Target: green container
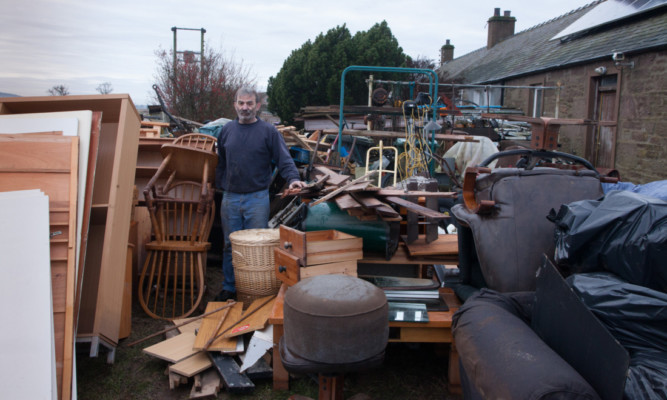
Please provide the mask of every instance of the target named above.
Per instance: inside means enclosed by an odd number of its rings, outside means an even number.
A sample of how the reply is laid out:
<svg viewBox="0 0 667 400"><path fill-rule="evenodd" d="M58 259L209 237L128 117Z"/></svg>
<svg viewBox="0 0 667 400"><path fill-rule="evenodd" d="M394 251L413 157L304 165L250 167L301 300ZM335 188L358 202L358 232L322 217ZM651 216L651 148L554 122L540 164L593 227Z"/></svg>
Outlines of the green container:
<svg viewBox="0 0 667 400"><path fill-rule="evenodd" d="M337 230L363 239L363 248L364 254L376 254L384 257L388 260L392 257L398 246L400 226L398 222L390 222L384 221L378 218L376 221L362 221L344 211L340 210L336 204L332 202L325 202L309 208L307 217L305 221L305 231Z"/></svg>

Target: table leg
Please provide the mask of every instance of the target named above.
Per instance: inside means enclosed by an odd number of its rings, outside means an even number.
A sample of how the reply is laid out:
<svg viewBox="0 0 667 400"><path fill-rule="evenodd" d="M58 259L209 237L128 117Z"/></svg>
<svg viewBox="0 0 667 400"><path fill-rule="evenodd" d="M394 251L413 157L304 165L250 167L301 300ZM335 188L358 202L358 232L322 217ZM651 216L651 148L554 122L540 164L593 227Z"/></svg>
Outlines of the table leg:
<svg viewBox="0 0 667 400"><path fill-rule="evenodd" d="M448 376L449 388L449 392L456 394L461 394L462 392L460 376L459 363L459 356L454 341L452 340L449 353Z"/></svg>
<svg viewBox="0 0 667 400"><path fill-rule="evenodd" d="M282 363L278 346L284 333L283 325L273 324L273 356L272 360L273 376L273 390L289 390L289 375Z"/></svg>

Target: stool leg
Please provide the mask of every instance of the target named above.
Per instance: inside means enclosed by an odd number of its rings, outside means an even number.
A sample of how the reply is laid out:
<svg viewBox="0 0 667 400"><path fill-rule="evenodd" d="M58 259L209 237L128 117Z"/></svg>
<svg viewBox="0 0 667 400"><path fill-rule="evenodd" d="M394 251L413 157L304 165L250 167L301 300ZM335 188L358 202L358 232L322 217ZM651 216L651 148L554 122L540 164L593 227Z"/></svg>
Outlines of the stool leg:
<svg viewBox="0 0 667 400"><path fill-rule="evenodd" d="M343 400L343 387L344 379L343 375L329 375L319 374L319 400Z"/></svg>

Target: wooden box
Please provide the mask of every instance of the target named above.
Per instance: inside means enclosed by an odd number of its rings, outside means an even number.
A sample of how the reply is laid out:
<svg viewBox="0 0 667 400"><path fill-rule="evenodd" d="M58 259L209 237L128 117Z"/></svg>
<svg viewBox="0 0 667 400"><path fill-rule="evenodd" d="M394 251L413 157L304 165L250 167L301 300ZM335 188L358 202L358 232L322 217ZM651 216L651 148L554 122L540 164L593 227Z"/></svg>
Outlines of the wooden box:
<svg viewBox="0 0 667 400"><path fill-rule="evenodd" d="M357 276L357 260L363 259L363 239L358 237L334 230L303 232L281 225L280 230L280 245L274 249L275 256L276 274L277 278L289 285L293 285L301 279L317 275L341 273L353 276Z"/></svg>

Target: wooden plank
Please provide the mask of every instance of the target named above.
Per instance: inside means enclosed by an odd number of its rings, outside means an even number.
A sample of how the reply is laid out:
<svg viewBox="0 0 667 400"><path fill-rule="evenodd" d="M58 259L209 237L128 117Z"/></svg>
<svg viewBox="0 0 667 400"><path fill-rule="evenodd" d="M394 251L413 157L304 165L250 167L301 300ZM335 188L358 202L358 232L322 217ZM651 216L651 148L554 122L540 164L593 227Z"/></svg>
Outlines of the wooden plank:
<svg viewBox="0 0 667 400"><path fill-rule="evenodd" d="M375 208L375 212L384 217L395 217L400 218L400 213L398 212L393 208L385 203L383 203L379 206Z"/></svg>
<svg viewBox="0 0 667 400"><path fill-rule="evenodd" d="M177 363L193 355L199 351L193 349L196 336L192 333L186 332L143 349L143 352L153 356L173 363Z"/></svg>
<svg viewBox="0 0 667 400"><path fill-rule="evenodd" d="M223 338L230 338L265 328L275 300L275 296L268 296L254 300L248 308L243 314L240 319L228 332L223 335Z"/></svg>
<svg viewBox="0 0 667 400"><path fill-rule="evenodd" d="M368 173L361 177L356 179L337 189L332 192L309 204L310 207L314 206L330 199L342 192L348 188L360 182L365 180L374 175L379 171L375 170Z"/></svg>
<svg viewBox="0 0 667 400"><path fill-rule="evenodd" d="M326 253L334 251L340 251L344 252L349 251L360 251L363 247L363 238L345 234L343 232L335 231L336 236L329 236L319 239L315 236L310 234L317 232L317 231L313 231L306 234L307 240L306 244L307 248L307 260L306 265L317 264L321 263L313 260L313 257L317 257L319 253ZM327 232L325 231L318 231L321 232Z"/></svg>
<svg viewBox="0 0 667 400"><path fill-rule="evenodd" d="M213 397L217 397L221 385L220 376L216 370L211 370L203 373L201 377L201 382L200 386L194 385L190 393L190 398L192 399L196 398Z"/></svg>
<svg viewBox="0 0 667 400"><path fill-rule="evenodd" d="M357 277L357 260L349 260L347 261L337 262L315 265L301 268L300 273L301 279L314 276L330 274L343 274Z"/></svg>
<svg viewBox="0 0 667 400"><path fill-rule="evenodd" d="M381 206L384 204L372 194L368 193L351 193L351 196L365 207L369 208L373 208Z"/></svg>
<svg viewBox="0 0 667 400"><path fill-rule="evenodd" d="M204 318L200 329L193 347L196 350L203 350L206 344L209 340L217 335L221 331L230 327L243 313L243 303L238 302L231 307L218 312ZM236 340L219 337L209 344L208 351L234 351L237 345ZM209 302L207 306L207 311L212 311L226 304L223 302ZM220 319L223 319L223 323L219 325Z"/></svg>
<svg viewBox="0 0 667 400"><path fill-rule="evenodd" d="M368 130L354 130L344 129L342 134L375 138L405 138L405 132L400 132ZM435 140L452 141L478 142L480 141L474 136L465 134L467 133L460 131L460 134L451 134L435 133ZM330 129L325 129L324 134L338 134L338 130ZM432 136L429 133L429 138Z"/></svg>
<svg viewBox="0 0 667 400"><path fill-rule="evenodd" d="M85 182L80 182L80 186L84 183L83 196L83 204L79 205L83 210L80 216L80 240L77 241L78 251L74 307L74 315L75 321L78 321L81 295L81 286L83 282L83 261L85 258L87 248L91 214L92 197L94 186L96 164L99 146L99 139L101 131L102 117L102 112L96 111L92 114L88 147L87 168ZM83 158L79 162L84 163ZM84 144L81 149L85 149Z"/></svg>
<svg viewBox="0 0 667 400"><path fill-rule="evenodd" d="M342 251L338 250L323 252L316 253L308 257L308 262L307 266L310 266L319 264L337 262L353 260L359 260L363 258L363 252L360 248L359 250Z"/></svg>
<svg viewBox="0 0 667 400"><path fill-rule="evenodd" d="M229 393L236 394L247 394L252 392L255 387L254 383L243 373L239 372L240 367L233 357L215 352L206 352L212 360L216 369L218 370L226 388Z"/></svg>
<svg viewBox="0 0 667 400"><path fill-rule="evenodd" d="M350 194L346 193L338 196L335 199L336 204L341 210L358 209L362 207L362 204L356 200Z"/></svg>
<svg viewBox="0 0 667 400"><path fill-rule="evenodd" d="M196 333L200 329L202 321L201 318L186 318L182 319L176 319L172 321L176 326L181 325L177 328L180 333L189 332ZM192 321L189 324L188 321Z"/></svg>
<svg viewBox="0 0 667 400"><path fill-rule="evenodd" d="M456 234L445 234L438 236L438 239L429 243L426 242L426 238L424 236L420 236L417 240L412 243L406 245L408 251L411 256L440 255L458 255L458 238Z"/></svg>
<svg viewBox="0 0 667 400"><path fill-rule="evenodd" d="M455 198L458 194L455 192L439 192L417 191L407 191L396 189L388 189L384 188L379 190L374 193L379 196L393 196L397 197L404 196L430 197L447 198Z"/></svg>
<svg viewBox="0 0 667 400"><path fill-rule="evenodd" d="M371 186L372 182L367 180L368 181L365 181L359 182L353 185L348 186L345 188L345 192L349 193L354 192L359 192L368 190Z"/></svg>
<svg viewBox="0 0 667 400"><path fill-rule="evenodd" d="M405 207L407 210L426 217L436 219L444 219L449 217L448 215L439 212L419 205L410 201L403 199L399 197L391 196L387 196L386 200L396 204Z"/></svg>
<svg viewBox="0 0 667 400"><path fill-rule="evenodd" d="M318 173L329 176L329 178L326 183L330 185L338 186L350 180L350 176L348 175L339 174L328 168L324 166L315 166L314 171Z"/></svg>
<svg viewBox="0 0 667 400"><path fill-rule="evenodd" d="M169 366L169 371L189 378L209 368L213 365L212 361L204 351L200 351L192 356Z"/></svg>

